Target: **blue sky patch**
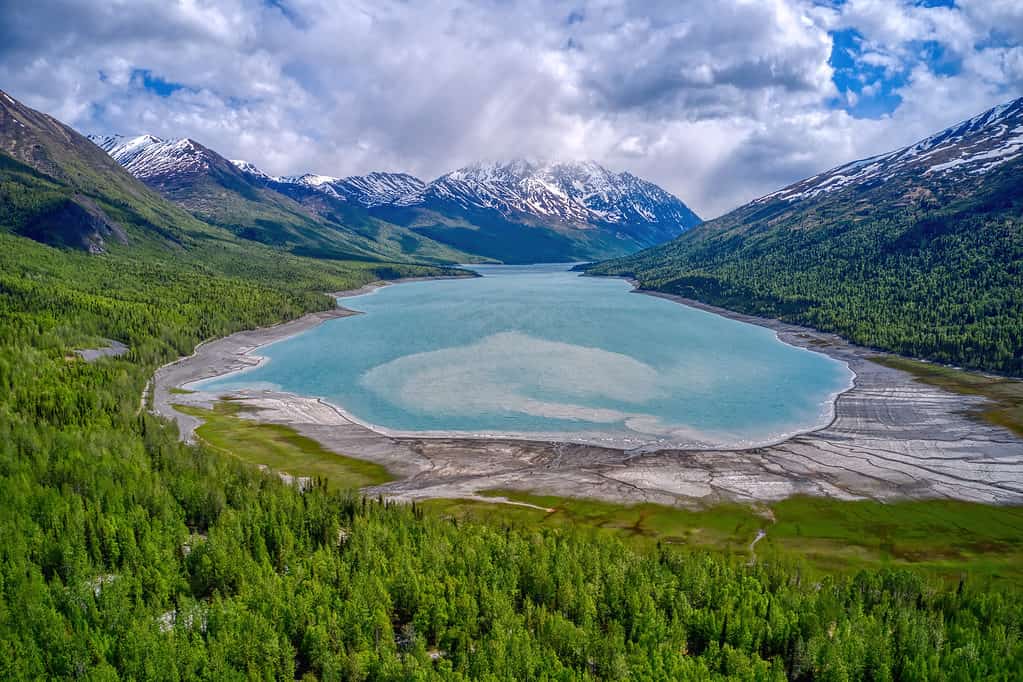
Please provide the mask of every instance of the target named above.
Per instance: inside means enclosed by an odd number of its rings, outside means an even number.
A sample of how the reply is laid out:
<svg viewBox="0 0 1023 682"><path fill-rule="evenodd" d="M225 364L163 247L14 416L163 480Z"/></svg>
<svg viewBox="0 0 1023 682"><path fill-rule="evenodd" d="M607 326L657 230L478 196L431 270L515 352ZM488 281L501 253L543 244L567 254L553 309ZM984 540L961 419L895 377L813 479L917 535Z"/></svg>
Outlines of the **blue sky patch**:
<svg viewBox="0 0 1023 682"><path fill-rule="evenodd" d="M833 47L829 62L834 70L833 80L842 96L832 101L832 106L844 109L857 118L876 118L892 112L900 105L901 98L896 91L907 83L905 66L893 70L864 59L863 36L853 28L832 33ZM850 103L848 92L855 94L854 103Z"/></svg>
<svg viewBox="0 0 1023 682"><path fill-rule="evenodd" d="M132 74L132 82L141 85L144 89L161 97L168 97L175 92L183 89L187 89L186 85L166 80L158 76L153 75L151 71L147 69L135 69Z"/></svg>
<svg viewBox="0 0 1023 682"><path fill-rule="evenodd" d="M857 118L877 118L892 113L901 103L900 90L907 85L909 75L913 69L921 65L937 76L948 77L958 75L962 70L962 58L950 53L939 41L915 41L904 44L901 57L872 51L860 33L854 28L831 32L833 47L829 63L834 70L833 80L841 95L830 103L832 107L844 109ZM930 8L944 7L955 8L954 0L917 0L915 6ZM844 4L844 0L835 4Z"/></svg>

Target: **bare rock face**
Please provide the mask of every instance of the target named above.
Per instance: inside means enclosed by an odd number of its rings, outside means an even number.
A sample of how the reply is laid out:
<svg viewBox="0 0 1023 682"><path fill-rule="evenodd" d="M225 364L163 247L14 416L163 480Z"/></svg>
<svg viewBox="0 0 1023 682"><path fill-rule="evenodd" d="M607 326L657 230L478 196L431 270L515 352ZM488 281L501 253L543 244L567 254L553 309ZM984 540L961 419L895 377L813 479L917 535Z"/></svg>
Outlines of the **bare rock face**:
<svg viewBox="0 0 1023 682"><path fill-rule="evenodd" d="M20 231L21 235L52 246L81 249L94 253L103 253L106 249L106 240L110 239L121 244L126 244L128 240L127 235L123 228L107 216L105 212L87 197L78 195L73 198L62 200L36 214Z"/></svg>

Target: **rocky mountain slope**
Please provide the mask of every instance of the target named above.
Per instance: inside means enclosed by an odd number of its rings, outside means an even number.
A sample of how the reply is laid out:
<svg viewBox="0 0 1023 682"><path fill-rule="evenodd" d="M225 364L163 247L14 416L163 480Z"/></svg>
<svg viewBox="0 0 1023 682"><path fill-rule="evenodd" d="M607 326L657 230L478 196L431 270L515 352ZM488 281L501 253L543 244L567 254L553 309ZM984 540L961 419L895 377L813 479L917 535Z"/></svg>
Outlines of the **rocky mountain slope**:
<svg viewBox="0 0 1023 682"><path fill-rule="evenodd" d="M381 219L404 226L458 248L505 261L566 260L627 253L671 239L700 222L698 217L679 199L655 185L627 173L613 173L593 162L577 163L531 162L519 160L506 163L476 164L448 173L429 183L402 173L379 173L343 178L312 174L288 177L271 177L246 161L235 161L237 166L283 193L306 202L316 199L307 190L313 190L333 200L362 206Z"/></svg>
<svg viewBox="0 0 1023 682"><path fill-rule="evenodd" d="M220 233L159 196L129 174L116 162L83 136L54 118L25 106L6 93L0 93L0 227L51 245L83 249L101 253L112 246L133 243L139 245L186 246L198 238L215 237Z"/></svg>
<svg viewBox="0 0 1023 682"><path fill-rule="evenodd" d="M593 162L571 163L517 161L507 163L475 164L444 175L398 203L408 206L420 206L451 202L464 209L491 209L507 217L518 215L544 218L564 224L583 227L601 225L616 226L627 234L653 242L673 237L699 223L699 218L677 198L653 184L626 173L613 173Z"/></svg>
<svg viewBox="0 0 1023 682"><path fill-rule="evenodd" d="M749 313L776 317L837 332L858 343L940 361L1023 375L1023 99L1017 99L893 152L843 165L779 190L686 233L670 243L631 256L590 267L591 272L634 276L643 287L680 294Z"/></svg>
<svg viewBox="0 0 1023 682"><path fill-rule="evenodd" d="M285 177L271 178L248 162L237 161L238 167L283 184L297 184L312 188L344 201L349 201L365 207L374 207L402 203L405 198L421 191L426 185L416 177L403 173L374 172L363 176L353 176L341 178L312 174Z"/></svg>
<svg viewBox="0 0 1023 682"><path fill-rule="evenodd" d="M237 165L205 146L191 139L164 140L151 135L132 137L111 135L89 137L139 180L204 220L224 227L244 238L316 257L453 262L467 260L469 256L398 227L386 224L361 211L346 210L325 216L285 193L273 190L274 179L250 165ZM305 184L297 181L288 184Z"/></svg>

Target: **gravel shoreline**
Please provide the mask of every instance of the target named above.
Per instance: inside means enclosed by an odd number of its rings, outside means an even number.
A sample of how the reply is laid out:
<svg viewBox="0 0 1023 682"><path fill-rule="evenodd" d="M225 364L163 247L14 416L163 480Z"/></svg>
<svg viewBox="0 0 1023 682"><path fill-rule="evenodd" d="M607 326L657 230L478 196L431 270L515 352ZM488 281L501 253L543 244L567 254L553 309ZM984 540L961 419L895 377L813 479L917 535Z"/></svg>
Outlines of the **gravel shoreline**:
<svg viewBox="0 0 1023 682"><path fill-rule="evenodd" d="M985 398L955 394L919 382L909 374L870 361L881 353L849 344L837 336L768 319L749 316L667 294L639 291L727 317L772 329L784 343L824 353L848 364L856 376L852 387L837 397L831 424L769 446L730 450L667 450L638 452L598 446L535 440L390 436L357 424L336 407L318 399L265 390L248 390L231 393L253 410L245 415L262 422L286 424L335 452L376 462L388 468L398 480L370 490L399 499L478 498L478 491L498 488L626 502L655 502L696 507L723 502L768 502L803 493L845 499L901 499L950 498L1001 504L1023 504L1023 441L1007 430L973 420L963 413L986 404ZM336 318L359 314L340 307L267 328L241 332L200 345L192 355L160 368L154 376L152 411L178 422L183 439L191 441L200 420L172 409L174 403L208 407L220 396L206 392L171 393L172 388L257 365L261 361L252 351ZM388 283L375 283L334 297L360 295Z"/></svg>

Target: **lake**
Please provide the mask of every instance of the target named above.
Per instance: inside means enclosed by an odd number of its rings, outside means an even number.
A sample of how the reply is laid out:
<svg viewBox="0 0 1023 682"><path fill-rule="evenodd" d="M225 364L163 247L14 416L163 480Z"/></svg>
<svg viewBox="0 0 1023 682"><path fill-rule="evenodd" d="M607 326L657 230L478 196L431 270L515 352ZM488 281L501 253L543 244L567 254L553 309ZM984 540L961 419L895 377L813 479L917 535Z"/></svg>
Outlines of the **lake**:
<svg viewBox="0 0 1023 682"><path fill-rule="evenodd" d="M483 277L403 283L342 300L342 305L365 314L328 321L312 330L258 349L266 360L256 368L200 382L202 390L268 389L322 398L338 406L354 419L390 434L505 436L564 440L643 449L672 446L737 447L768 443L829 423L835 396L851 385L852 373L845 364L824 355L782 343L770 329L742 323L656 297L633 293L626 280L582 277L565 265L473 266Z"/></svg>

